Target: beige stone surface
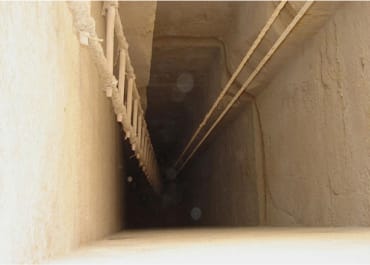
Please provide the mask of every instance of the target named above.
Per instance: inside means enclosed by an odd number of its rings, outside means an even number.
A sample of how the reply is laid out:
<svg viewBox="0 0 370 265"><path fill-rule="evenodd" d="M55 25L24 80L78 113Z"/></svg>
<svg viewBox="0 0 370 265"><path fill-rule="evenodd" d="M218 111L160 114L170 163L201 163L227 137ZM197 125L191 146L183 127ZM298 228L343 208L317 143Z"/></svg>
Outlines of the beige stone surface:
<svg viewBox="0 0 370 265"><path fill-rule="evenodd" d="M368 264L370 260L370 233L368 228L298 228L257 228L211 229L188 229L129 231L112 236L81 249L61 259L51 260L48 264Z"/></svg>
<svg viewBox="0 0 370 265"><path fill-rule="evenodd" d="M307 225L311 226L332 225L369 225L370 216L369 132L370 94L368 89L369 75L367 66L369 54L369 40L366 30L370 21L366 15L370 8L369 3L350 3L342 4L321 2L315 4L257 78L251 85L253 93L258 93L257 104L260 114L258 118L255 106L251 103L241 104L233 119L227 118L194 157L184 171L184 178L193 179L189 188L194 203L203 204L204 224L252 224L247 221L258 215L260 224L281 225ZM233 5L233 30L226 37L230 68L235 68L262 26L272 12L273 3L259 3L240 3ZM299 6L294 4L285 9L282 16L262 44L244 72L239 76L239 82L244 81L249 69L253 69L276 38ZM225 74L221 66L211 70L209 86L202 97L195 99L198 103L194 111L195 117L208 109L225 80ZM222 65L222 60L215 58L215 65ZM265 164L262 159L262 143L265 157ZM260 133L259 117L263 128ZM249 125L253 116L254 126Z"/></svg>
<svg viewBox="0 0 370 265"><path fill-rule="evenodd" d="M261 114L266 160L267 223L276 225L370 225L370 191L369 187L370 175L370 152L369 131L370 127L369 58L369 47L370 39L367 30L370 24L369 16L370 6L369 2L352 2L342 7L336 13L315 36L301 45L294 57L278 74L257 98Z"/></svg>
<svg viewBox="0 0 370 265"><path fill-rule="evenodd" d="M142 104L145 110L147 105L146 99L147 95L146 89L149 82L152 56L152 46L154 27L156 15L157 1L142 1L138 2L132 1L119 1L119 12L123 26L123 29L129 45L129 51L133 66L135 70L136 77L136 81L142 100Z"/></svg>
<svg viewBox="0 0 370 265"><path fill-rule="evenodd" d="M0 263L25 263L38 262L50 257L63 254L85 243L118 231L122 228L123 197L122 134L115 120L110 102L101 90L95 69L90 59L87 48L80 46L72 24L72 17L65 2L26 3L4 2L0 4L0 50L0 235ZM104 23L99 2L92 3L92 12L97 21L97 28L100 36L104 37Z"/></svg>
<svg viewBox="0 0 370 265"><path fill-rule="evenodd" d="M119 11L125 35L129 44L130 57L135 70L137 86L141 88L148 85L151 67L152 49L152 44L156 12L157 2L153 1L142 1L138 2L122 1L119 4Z"/></svg>
<svg viewBox="0 0 370 265"><path fill-rule="evenodd" d="M153 217L155 212L161 225L191 224L195 225L241 226L262 224L292 226L370 226L370 67L369 2L358 2L335 5L320 2L315 4L250 87L257 96L256 105L242 100L177 177L169 173L167 191L153 202L156 211L145 211L143 222L156 223ZM110 101L101 90L97 74L86 47L80 46L67 5L62 2L32 3L3 3L0 7L0 232L0 263L25 263L38 262L64 255L73 249L121 230L124 225L124 175L122 131L116 122ZM213 101L273 10L275 2L212 3L160 3L156 20L154 16L156 2L147 2L139 6L134 3L120 3L121 12L140 88L147 85L151 68L152 99L155 104L149 107L148 122L153 137L163 153L164 171L187 140L181 137L190 135ZM73 258L62 261L74 262L137 261L162 261L165 253L170 263L213 253L216 261L227 261L238 254L259 258L267 253L284 254L291 259L292 248L298 243L294 239L312 236L313 242L301 241L298 250L306 258L308 249L312 248L323 257L347 258L351 262L356 256L368 260L368 230L273 230L232 230L184 230L122 233L81 251L77 260ZM290 3L239 78L239 82L243 81L299 8L300 3ZM185 100L174 97L181 74L190 72L194 82ZM105 22L101 12L101 3L93 2L91 11L97 22L98 36L104 39ZM150 193L136 183L132 183L132 189L142 201L132 205L142 211ZM343 235L349 235L351 240L334 250L331 246ZM157 26L153 61L150 63L154 20ZM190 220L191 208L200 208L201 214L199 221ZM274 236L287 237L290 241L270 241ZM221 245L203 248L211 239ZM172 205L166 213L165 203ZM175 245L181 254L171 250Z"/></svg>

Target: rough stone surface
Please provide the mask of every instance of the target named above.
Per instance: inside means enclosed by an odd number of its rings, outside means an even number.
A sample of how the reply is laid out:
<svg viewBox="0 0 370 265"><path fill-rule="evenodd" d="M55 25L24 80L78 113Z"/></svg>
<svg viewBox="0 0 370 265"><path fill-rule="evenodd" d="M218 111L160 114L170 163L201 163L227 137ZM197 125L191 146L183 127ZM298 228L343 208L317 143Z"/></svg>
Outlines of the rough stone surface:
<svg viewBox="0 0 370 265"><path fill-rule="evenodd" d="M249 141L253 142L253 132L252 111L251 107L247 107L238 117L227 123L225 127L195 156L187 168L183 173L183 177L189 179L188 188L185 193L189 198L189 211L194 207L199 207L202 211L202 215L199 221L193 221L194 225L244 226L249 225L258 225L259 221L258 210L258 203L256 184L256 175L254 171L254 149L247 144Z"/></svg>
<svg viewBox="0 0 370 265"><path fill-rule="evenodd" d="M193 204L203 205L203 224L247 224L258 215L260 224L281 225L368 225L370 220L369 179L369 102L367 61L369 56L366 30L369 20L366 15L370 7L368 3L350 3L339 6L317 2L305 17L252 85L253 92L258 94L256 105L240 105L240 113L234 116L234 123L227 118L205 146L199 150L185 170L184 177L192 180L189 186ZM275 6L271 3L239 3L235 8L232 24L235 31L230 31L226 39L230 69L235 68ZM300 5L290 5L284 12L258 50L257 54L240 77L241 82L255 66L292 17ZM210 84L205 93L199 100L192 115L196 116L208 109L226 78L222 69L211 69ZM240 184L247 195L239 196ZM215 60L213 64L223 64L222 59ZM253 117L253 127L247 120ZM243 160L237 160L241 151ZM226 205L227 215L222 212ZM239 202L239 209L233 208ZM256 114L257 105L260 115ZM254 188L258 193L253 195Z"/></svg>
<svg viewBox="0 0 370 265"><path fill-rule="evenodd" d="M123 1L119 3L119 11L125 35L129 44L130 57L136 74L136 82L138 87L147 87L149 80L152 52L152 43L157 2L137 2Z"/></svg>
<svg viewBox="0 0 370 265"><path fill-rule="evenodd" d="M120 230L122 226L123 189L122 182L123 173L121 141L122 134L115 120L111 104L102 91L87 48L80 45L72 24L72 18L66 3L5 3L0 3L0 32L1 36L0 75L1 90L0 107L0 263L31 263L40 261L56 255L61 255L83 244ZM97 29L100 37L104 37L104 25L100 3L92 3L92 12L97 21Z"/></svg>
<svg viewBox="0 0 370 265"><path fill-rule="evenodd" d="M119 12L123 26L123 29L129 45L129 51L136 76L136 83L142 98L142 104L145 110L146 108L146 98L147 96L146 89L149 82L152 54L152 44L157 3L154 1L143 1L139 2L121 1L119 4Z"/></svg>
<svg viewBox="0 0 370 265"><path fill-rule="evenodd" d="M157 221L161 225L266 225L308 226L370 225L370 92L370 38L368 33L370 4L366 2L346 3L324 24L330 13L321 2L315 4L257 78L252 90L257 96L256 104L239 104L239 112L228 116L179 176L170 176L172 168L164 167L167 173L167 189L161 197L150 203L145 189L141 195L133 184L132 192L141 196L134 206L144 211L143 223ZM72 25L72 18L65 3L0 3L0 82L1 86L0 111L0 263L38 262L66 252L83 244L120 230L123 224L123 195L122 132L116 122L110 102L100 90L98 76L85 47L81 47ZM170 164L188 138L179 138L190 134L210 106L273 10L276 2L211 3L176 3L159 3L151 71L152 101L149 127L157 133L153 140L169 156L161 158ZM121 12L124 20L135 25L127 31L139 82L145 86L149 75L154 16L153 2L144 11L133 4L125 3ZM239 79L240 83L256 65L299 8L301 3L290 3ZM104 38L105 25L100 3L92 3L92 12L97 21L98 36ZM180 81L185 74L193 77L190 89ZM149 12L147 21L136 16L142 12ZM310 37L301 33L303 29L311 29ZM153 203L153 208L148 211L142 205ZM319 27L308 28L314 19ZM191 220L192 209L197 220Z"/></svg>
<svg viewBox="0 0 370 265"><path fill-rule="evenodd" d="M261 114L266 160L267 223L274 225L370 225L370 191L369 187L370 175L370 144L369 140L370 108L370 94L368 89L370 84L369 49L370 38L367 33L370 22L369 16L370 4L366 2L351 2L342 7L311 40L305 42L294 57L259 96L257 100Z"/></svg>
<svg viewBox="0 0 370 265"><path fill-rule="evenodd" d="M230 12L231 10L230 3L226 1L218 2L197 1L197 2L178 1L162 2L158 3L157 14L158 19L156 23L155 34L157 36L176 36L180 35L185 36L219 36L227 30L230 23Z"/></svg>
<svg viewBox="0 0 370 265"><path fill-rule="evenodd" d="M153 44L153 56L148 93L148 122L149 128L153 133L153 143L157 151L159 160L166 166L172 165L174 159L192 132L198 118L194 115L193 107L197 108L193 102L198 98L204 98L200 96L208 85L209 74L222 43L220 39L228 28L230 21L231 8L229 2L183 2L158 2ZM179 88L179 81L184 74L190 76L193 85L185 92Z"/></svg>

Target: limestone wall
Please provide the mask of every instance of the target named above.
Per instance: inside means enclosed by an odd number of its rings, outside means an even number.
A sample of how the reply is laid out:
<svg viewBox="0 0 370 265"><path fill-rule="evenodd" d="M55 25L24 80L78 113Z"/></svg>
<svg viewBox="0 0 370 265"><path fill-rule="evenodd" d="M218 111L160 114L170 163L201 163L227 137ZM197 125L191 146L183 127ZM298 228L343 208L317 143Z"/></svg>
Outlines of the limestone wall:
<svg viewBox="0 0 370 265"><path fill-rule="evenodd" d="M368 32L370 4L365 2L337 4L316 3L297 28L272 58L265 71L258 76L259 82L252 84L257 95L256 105L244 103L239 106L239 113L232 119L225 123L191 161L184 172L192 181L190 193L193 198L193 206L199 205L203 211L203 219L197 223L224 225L236 224L299 225L317 226L370 225L370 145L369 141L370 117L370 89L369 47L370 39ZM235 7L233 30L226 37L230 67L235 68L259 30L272 12L272 3L252 4L242 3ZM224 84L226 80L221 65L219 70L213 68L210 79ZM218 86L214 81L204 95L214 100ZM272 28L276 38L288 21L279 20L277 26ZM258 52L261 56L268 43L264 42ZM239 78L239 82L243 82L248 74L246 70ZM207 99L201 99L206 110L210 104ZM252 57L250 69L259 62ZM268 35L268 42L272 44L275 36ZM293 5L284 16L298 7ZM309 22L320 19L311 27ZM220 60L214 65L225 63Z"/></svg>
<svg viewBox="0 0 370 265"><path fill-rule="evenodd" d="M72 17L65 2L20 3L5 3L0 3L0 141L0 262L11 263L26 263L37 262L56 255L60 255L89 241L100 238L122 229L123 195L122 134L115 120L110 102L101 90L95 68L90 60L87 48L80 46L72 24ZM92 5L92 12L97 21L97 29L100 36L104 37L104 19L101 15L101 4L95 1Z"/></svg>
<svg viewBox="0 0 370 265"><path fill-rule="evenodd" d="M302 44L292 60L277 75L258 97L257 101L261 115L266 162L267 224L276 225L370 225L370 144L369 140L370 118L370 60L370 37L368 33L370 4L366 2L351 2L340 8L315 36Z"/></svg>

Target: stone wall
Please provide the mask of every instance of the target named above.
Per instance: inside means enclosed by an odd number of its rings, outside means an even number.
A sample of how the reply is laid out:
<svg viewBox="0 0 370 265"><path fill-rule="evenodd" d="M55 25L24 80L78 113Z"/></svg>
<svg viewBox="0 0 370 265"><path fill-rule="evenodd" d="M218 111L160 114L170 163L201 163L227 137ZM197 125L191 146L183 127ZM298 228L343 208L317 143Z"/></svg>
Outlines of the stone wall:
<svg viewBox="0 0 370 265"><path fill-rule="evenodd" d="M305 41L294 56L256 99L260 110L262 123L266 169L265 175L267 202L267 223L273 225L370 225L370 144L369 140L370 118L370 70L369 66L370 51L369 47L370 37L368 33L370 4L366 2L351 2L339 9L336 13L314 37Z"/></svg>
<svg viewBox="0 0 370 265"><path fill-rule="evenodd" d="M238 226L255 225L259 224L258 199L254 155L254 149L253 110L250 105L243 105L243 109L231 115L227 115L227 121L221 124L198 151L189 162L180 176L184 179L187 188L184 192L188 199L189 222L194 225ZM194 99L197 104L193 111L199 123L216 99L222 88L229 78L225 66L225 61L221 53L215 57L209 73L209 86L204 87L199 97ZM200 208L201 216L199 220L191 220L191 209Z"/></svg>
<svg viewBox="0 0 370 265"><path fill-rule="evenodd" d="M189 208L199 205L203 212L203 218L197 224L236 225L262 224L273 225L300 225L317 226L370 225L370 167L369 135L370 123L369 61L370 55L369 48L370 38L368 33L370 4L366 2L354 2L338 5L316 3L304 20L272 58L272 65L267 65L268 70L259 75L260 86L252 92L257 93L256 104L244 103L239 105L239 113L222 124L206 145L198 151L183 173L192 180L188 191L193 200ZM241 3L234 7L233 29L226 37L229 65L232 70L236 67L273 9L272 3ZM211 105L207 98L214 100L226 78L221 59L215 62L220 68L211 69L211 84L201 100L205 110ZM292 4L279 21L258 52L262 56L268 42L272 43L282 29L283 24L287 25L286 15L299 7ZM248 73L257 62L253 57L251 63L238 79L243 82ZM317 19L321 21L312 28L308 22ZM201 107L198 113L204 113Z"/></svg>
<svg viewBox="0 0 370 265"><path fill-rule="evenodd" d="M80 45L72 24L72 17L65 2L22 3L5 3L0 3L0 46L1 50L0 61L0 206L0 262L9 263L29 263L38 262L56 255L61 255L85 243L105 236L121 229L123 224L123 183L124 168L122 164L122 133L115 119L110 101L101 90L97 73L91 61L87 48ZM92 12L96 20L99 36L104 38L104 19L101 15L101 3L93 2Z"/></svg>

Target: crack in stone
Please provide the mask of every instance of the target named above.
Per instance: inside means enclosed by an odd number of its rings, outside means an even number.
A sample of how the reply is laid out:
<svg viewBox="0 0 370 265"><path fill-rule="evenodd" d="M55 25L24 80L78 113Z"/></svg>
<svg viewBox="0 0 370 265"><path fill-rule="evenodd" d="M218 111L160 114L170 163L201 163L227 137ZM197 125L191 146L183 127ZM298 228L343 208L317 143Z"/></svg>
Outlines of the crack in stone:
<svg viewBox="0 0 370 265"><path fill-rule="evenodd" d="M295 224L297 224L301 223L299 219L296 217L289 211L279 206L278 205L273 197L267 180L266 169L265 144L264 146L264 134L262 125L262 121L259 109L256 100L255 96L252 95L248 93L249 97L251 98L256 111L258 123L260 138L262 162L262 177L264 184L264 209L265 213L264 218L265 218L264 223L266 223L268 218L267 213L267 197L269 197L272 205L273 207L281 212L282 212L291 218Z"/></svg>

